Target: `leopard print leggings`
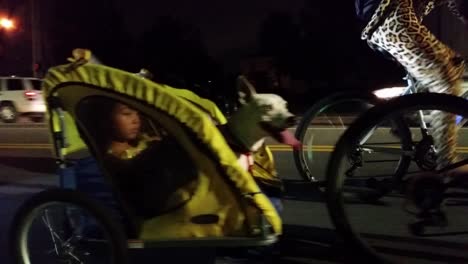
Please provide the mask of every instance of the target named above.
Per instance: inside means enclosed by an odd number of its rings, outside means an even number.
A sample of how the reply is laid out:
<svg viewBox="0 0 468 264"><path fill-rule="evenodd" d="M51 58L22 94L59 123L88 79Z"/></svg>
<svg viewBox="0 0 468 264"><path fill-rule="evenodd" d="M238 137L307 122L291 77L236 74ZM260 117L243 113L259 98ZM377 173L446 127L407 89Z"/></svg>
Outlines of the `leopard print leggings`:
<svg viewBox="0 0 468 264"><path fill-rule="evenodd" d="M459 59L456 53L437 39L425 26L421 24L414 10L412 0L399 0L393 7L389 14L375 30L368 40L370 45L376 45L390 53L407 71L411 75L418 81L418 87L424 87L424 89L432 92L453 94L459 96L461 92L460 85L464 67L463 61ZM437 160L438 170L456 161L457 128L454 115L441 112L434 112L432 118L431 125L432 133L434 136L435 146L438 151Z"/></svg>

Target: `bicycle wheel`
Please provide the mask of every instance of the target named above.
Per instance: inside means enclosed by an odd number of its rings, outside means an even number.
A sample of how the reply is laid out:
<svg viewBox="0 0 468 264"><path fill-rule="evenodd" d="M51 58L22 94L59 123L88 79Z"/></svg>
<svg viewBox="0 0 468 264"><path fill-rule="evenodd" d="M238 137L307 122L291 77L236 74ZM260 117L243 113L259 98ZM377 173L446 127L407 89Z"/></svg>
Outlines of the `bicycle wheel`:
<svg viewBox="0 0 468 264"><path fill-rule="evenodd" d="M331 151L336 141L349 124L353 121L354 118L377 103L377 98L371 94L367 94L352 92L346 92L344 93L337 93L320 100L316 103L305 113L296 130L295 135L302 144L302 149L294 149L293 153L296 167L304 180L314 182L323 182L325 178L324 171L325 173L324 158L326 161L327 153ZM317 142L320 138L320 143Z"/></svg>
<svg viewBox="0 0 468 264"><path fill-rule="evenodd" d="M44 191L28 199L19 209L14 218L13 224L10 230L11 252L15 263L27 264L36 263L97 263L124 264L128 262L126 239L122 228L103 207L97 205L96 202L75 191L59 189L53 189Z"/></svg>
<svg viewBox="0 0 468 264"><path fill-rule="evenodd" d="M338 139L348 126L354 119L373 106L380 102L378 98L372 94L366 94L351 92L339 93L323 99L311 107L303 117L296 131L296 137L302 142L303 148L293 152L296 166L300 174L304 180L324 184L326 167L326 161L335 144ZM402 143L407 149L411 144L410 138L406 132L407 128L402 122L395 122L393 125L393 131L401 131ZM403 155L399 161L399 166L395 171L395 177L405 173L409 165L411 158ZM374 142L374 148L378 148L378 142ZM380 142L382 146L389 142ZM361 196L364 198L372 198L369 196ZM374 159L370 162L380 162ZM372 199L378 198L374 195ZM387 162L383 159L382 162ZM366 162L365 160L360 162Z"/></svg>
<svg viewBox="0 0 468 264"><path fill-rule="evenodd" d="M411 170L420 168L416 165L410 167L407 175L393 182L392 189L376 203L370 204L355 199L356 194L373 191L365 186L365 180L360 182L355 179L350 180L347 172L353 165L348 161L370 131L375 136L388 134L389 124L396 119L412 120L417 110L440 110L468 118L468 102L461 98L448 95L427 93L403 96L377 106L365 113L352 124L339 139L327 165L327 205L330 217L338 232L342 236L348 247L353 248L355 257L360 256L370 263L411 263L416 260L411 258L438 258L445 260L441 262L465 262L468 258L468 253L464 250L468 244L468 237L462 233L468 229L465 217L468 203L468 196L465 189L460 195L460 190L452 192L440 185L442 181L432 177L412 177ZM420 218L429 203L431 210L443 208L442 217L431 215L432 226L426 228L432 230L423 237L414 237L414 234L421 231L421 226L415 226L414 221ZM359 168L372 175L381 174L387 170L393 171L393 169L380 166L374 166L367 164L369 168ZM398 157L415 153L394 145L393 155ZM444 255L443 250L459 248L459 257ZM417 142L419 128L414 124L409 123L413 138ZM449 223L454 222L458 224L445 227L442 220L446 215L449 219ZM458 150L465 153L467 148L463 146ZM460 235L455 238L449 236L456 233ZM417 255L412 255L411 250L417 251ZM462 128L459 133L467 133ZM460 140L459 145L465 143ZM463 159L468 156L463 154Z"/></svg>

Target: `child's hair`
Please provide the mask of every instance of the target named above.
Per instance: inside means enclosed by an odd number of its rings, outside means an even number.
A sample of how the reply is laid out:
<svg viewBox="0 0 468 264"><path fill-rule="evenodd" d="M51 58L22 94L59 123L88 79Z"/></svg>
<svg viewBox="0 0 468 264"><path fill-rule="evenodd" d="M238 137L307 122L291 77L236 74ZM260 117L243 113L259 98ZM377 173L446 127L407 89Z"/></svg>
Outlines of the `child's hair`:
<svg viewBox="0 0 468 264"><path fill-rule="evenodd" d="M114 99L108 98L101 96L96 96L85 99L81 104L80 102L78 114L81 122L83 124L97 146L99 151L103 153L107 152L113 139L113 135L115 131L115 127L113 123L112 113L117 104L122 103ZM129 143L136 146L141 139L141 134Z"/></svg>

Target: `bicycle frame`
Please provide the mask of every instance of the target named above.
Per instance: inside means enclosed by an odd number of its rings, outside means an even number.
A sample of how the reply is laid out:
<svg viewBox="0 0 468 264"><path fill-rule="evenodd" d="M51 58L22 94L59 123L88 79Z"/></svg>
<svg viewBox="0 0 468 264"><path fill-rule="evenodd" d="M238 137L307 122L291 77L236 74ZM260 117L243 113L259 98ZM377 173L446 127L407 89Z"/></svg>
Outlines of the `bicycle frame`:
<svg viewBox="0 0 468 264"><path fill-rule="evenodd" d="M417 93L415 85L415 79L409 73L402 79L406 80L407 84L406 88L404 90L399 96L403 96L405 95ZM424 114L422 110L417 111L419 126L420 124L421 131L423 138L430 136L428 130L426 123L424 119ZM398 149L391 149L384 147L373 147L372 149L364 148L362 149L370 153L376 150L383 150L388 153L395 153L397 154L402 152ZM375 131L376 127L374 127L363 137L359 144L362 145L368 140ZM413 156L413 151L410 153L404 152L401 154L406 155ZM434 146L432 146L432 151L436 152Z"/></svg>

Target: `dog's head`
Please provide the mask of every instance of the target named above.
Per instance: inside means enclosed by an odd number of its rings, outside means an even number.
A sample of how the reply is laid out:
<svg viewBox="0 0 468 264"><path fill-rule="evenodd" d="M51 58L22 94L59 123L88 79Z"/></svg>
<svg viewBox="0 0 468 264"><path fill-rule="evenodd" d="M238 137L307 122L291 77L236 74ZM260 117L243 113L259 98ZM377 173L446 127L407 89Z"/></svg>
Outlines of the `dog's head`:
<svg viewBox="0 0 468 264"><path fill-rule="evenodd" d="M265 132L265 135L270 136L282 143L290 145L294 147L298 147L299 142L288 129L296 124L296 117L288 110L286 101L278 95L274 94L265 94L257 93L253 85L243 76L239 76L237 80L237 86L239 93L241 108L246 110L244 117L246 121L246 125L256 125Z"/></svg>

